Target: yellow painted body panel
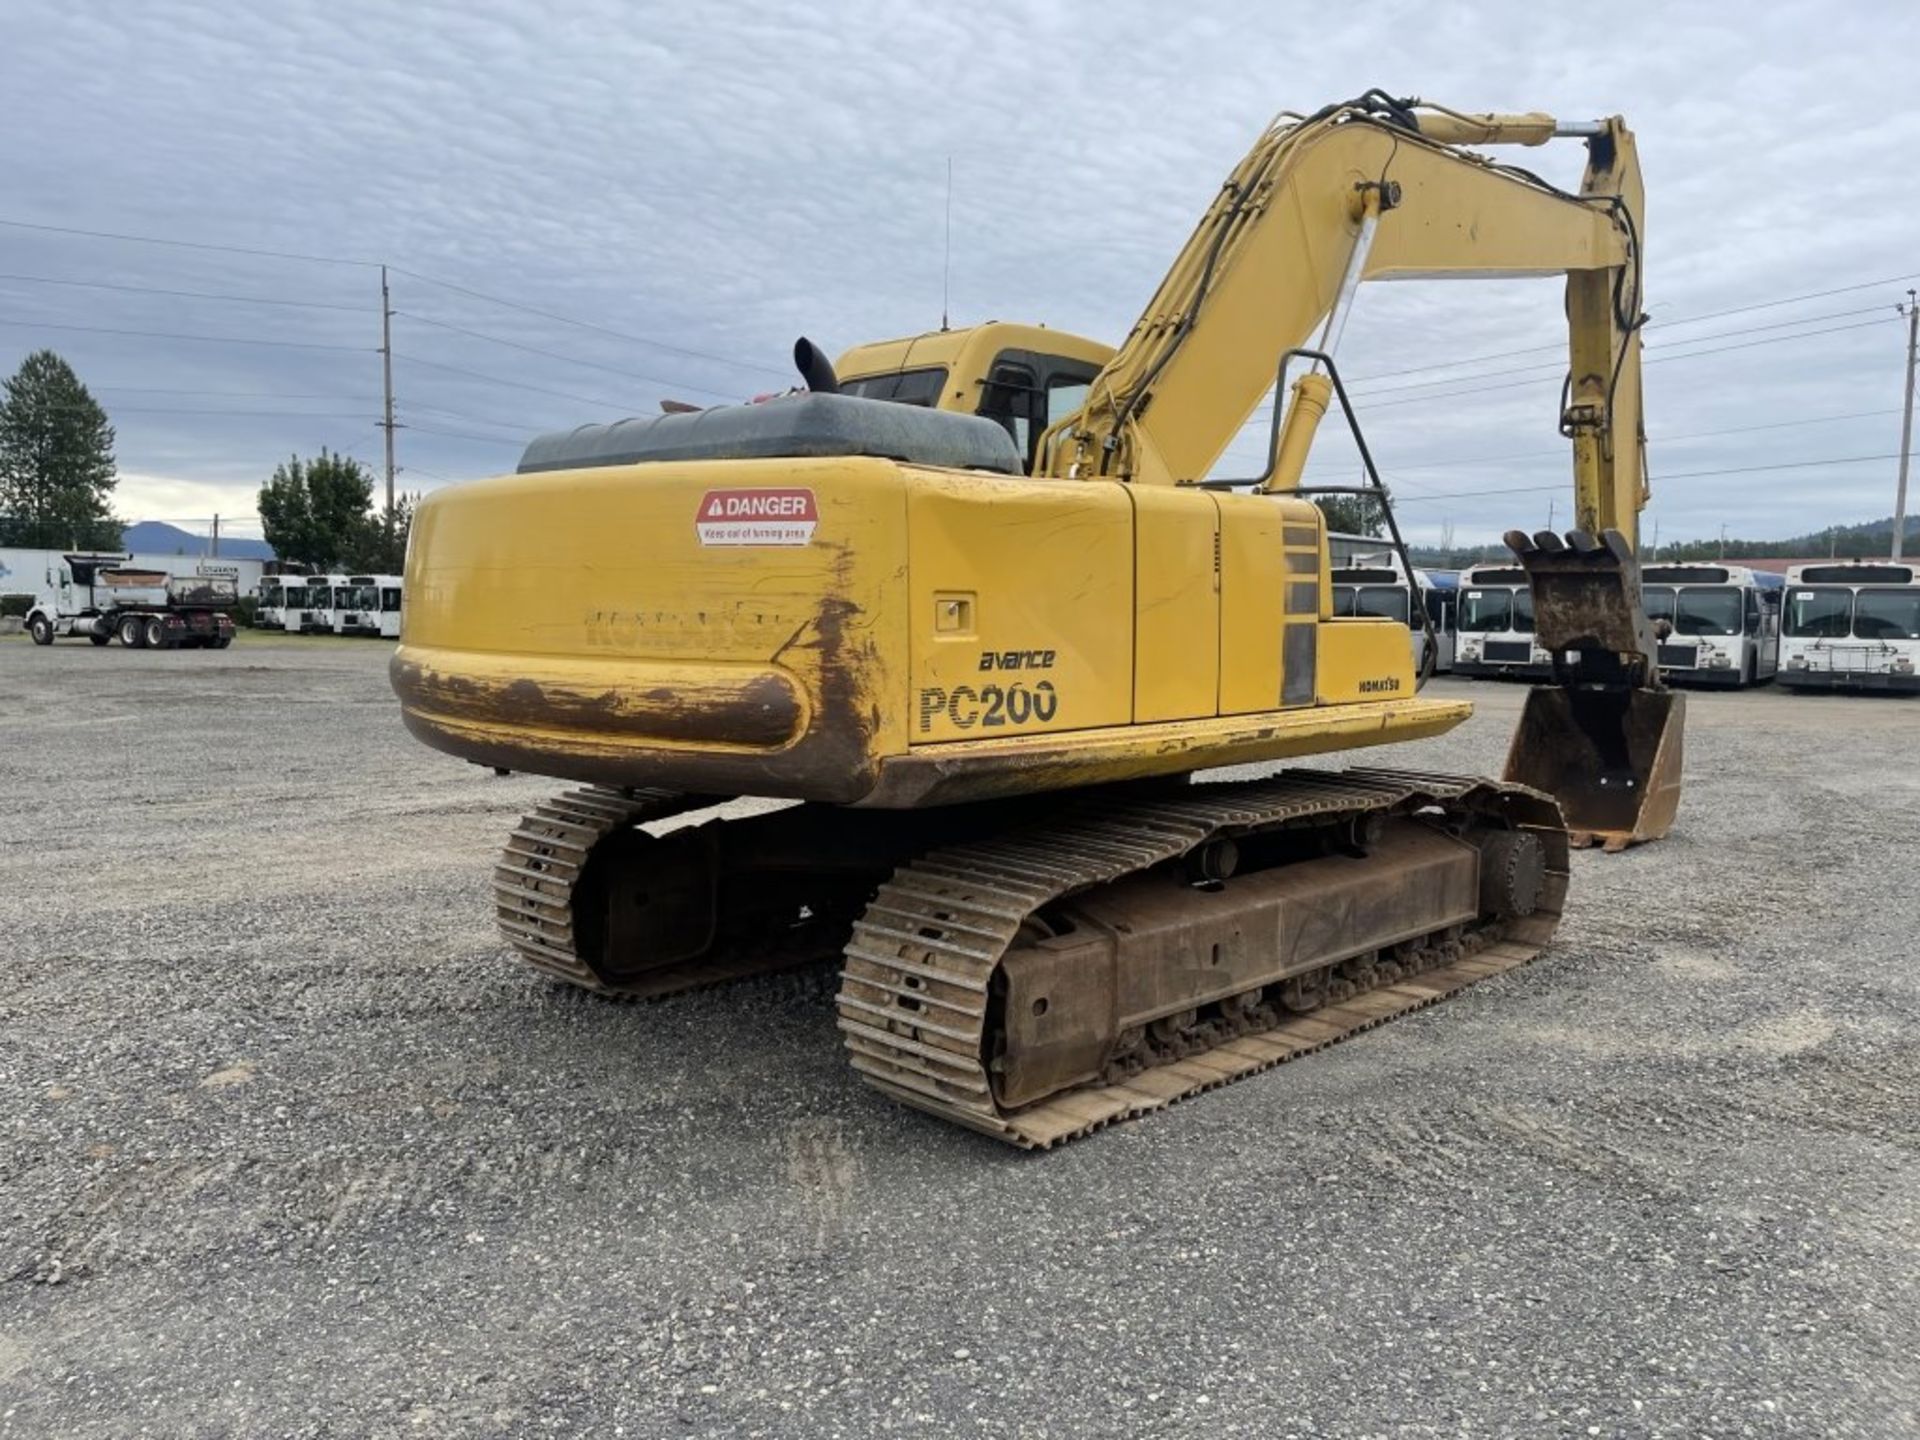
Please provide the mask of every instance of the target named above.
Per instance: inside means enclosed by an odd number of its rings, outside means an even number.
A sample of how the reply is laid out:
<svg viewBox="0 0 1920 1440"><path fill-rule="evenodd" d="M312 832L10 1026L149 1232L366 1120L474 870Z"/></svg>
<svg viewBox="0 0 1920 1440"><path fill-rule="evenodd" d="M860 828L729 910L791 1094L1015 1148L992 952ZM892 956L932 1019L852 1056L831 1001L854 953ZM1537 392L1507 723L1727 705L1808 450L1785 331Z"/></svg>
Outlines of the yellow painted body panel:
<svg viewBox="0 0 1920 1440"><path fill-rule="evenodd" d="M928 472L918 473L908 500L912 686L915 697L914 743L1072 728L1124 725L1130 720L1134 524L1127 496L1119 487ZM956 629L949 608L959 602L972 622Z"/></svg>
<svg viewBox="0 0 1920 1440"><path fill-rule="evenodd" d="M1316 703L1321 706L1342 706L1410 696L1415 692L1408 627L1388 620L1350 618L1329 620L1320 624L1317 641Z"/></svg>
<svg viewBox="0 0 1920 1440"><path fill-rule="evenodd" d="M1231 495L1217 496L1221 514L1221 592L1219 713L1230 715L1272 710L1280 708L1282 627L1286 604L1281 579L1283 517L1277 504Z"/></svg>
<svg viewBox="0 0 1920 1440"><path fill-rule="evenodd" d="M908 685L905 568L908 471L891 461L864 458L651 464L508 476L451 487L426 497L416 514L407 563L408 603L392 674L411 728L429 742L487 763L572 776L714 788L729 793L806 794L851 800L872 786L875 755L906 748L906 706L880 699L905 694ZM710 491L803 490L813 495L819 517L807 544L767 546L702 545L695 522Z"/></svg>
<svg viewBox="0 0 1920 1440"><path fill-rule="evenodd" d="M1219 506L1210 492L1127 487L1134 514L1134 593L1133 721L1143 723L1214 715L1217 711L1220 668L1220 586L1215 560L1219 531Z"/></svg>
<svg viewBox="0 0 1920 1440"><path fill-rule="evenodd" d="M448 488L422 502L408 561L409 607L392 672L409 727L426 742L480 763L598 783L892 806L944 803L1416 738L1457 725L1469 707L1414 699L1404 626L1324 621L1323 533L1317 509L1298 499L993 476L908 466L877 458L655 463L511 476ZM705 544L696 523L716 493L807 495L812 527L795 544Z"/></svg>

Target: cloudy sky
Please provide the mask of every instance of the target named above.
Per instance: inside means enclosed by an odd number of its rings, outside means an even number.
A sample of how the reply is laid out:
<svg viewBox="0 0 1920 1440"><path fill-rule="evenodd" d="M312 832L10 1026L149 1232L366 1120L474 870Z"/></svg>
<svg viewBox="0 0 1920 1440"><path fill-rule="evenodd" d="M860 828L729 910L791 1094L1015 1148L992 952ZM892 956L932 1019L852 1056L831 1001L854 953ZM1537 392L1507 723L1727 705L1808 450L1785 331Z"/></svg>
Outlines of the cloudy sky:
<svg viewBox="0 0 1920 1440"><path fill-rule="evenodd" d="M1226 173L1272 114L1382 88L1467 108L1625 115L1638 133L1649 188L1647 405L1661 537L1782 534L1891 511L1906 330L1894 307L1920 279L1919 112L1912 75L1920 8L1906 3L1595 6L1489 3L1019 5L535 4L528 0L276 0L271 4L10 0L0 18L0 370L41 346L68 356L118 426L122 514L257 534L253 495L278 458L326 446L379 461L378 262L392 265L401 486L414 490L511 467L529 433L654 408L663 395L709 404L783 386L797 333L838 348L938 324L947 162L953 172L951 302L955 322L1026 318L1117 342ZM1566 457L1556 430L1561 287L1540 281L1376 285L1364 291L1341 354L1373 443L1416 537L1473 540L1567 516ZM1511 157L1571 184L1583 152L1565 143ZM1330 425L1315 471L1344 478L1351 464ZM1233 450L1253 469L1261 447L1251 432Z"/></svg>

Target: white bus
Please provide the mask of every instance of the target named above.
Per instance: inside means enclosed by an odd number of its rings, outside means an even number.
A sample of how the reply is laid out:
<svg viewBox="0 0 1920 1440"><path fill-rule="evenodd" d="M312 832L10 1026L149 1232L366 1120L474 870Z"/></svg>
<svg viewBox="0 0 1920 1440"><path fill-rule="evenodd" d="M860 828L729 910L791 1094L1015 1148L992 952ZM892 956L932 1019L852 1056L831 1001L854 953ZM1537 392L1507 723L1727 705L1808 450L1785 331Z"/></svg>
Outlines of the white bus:
<svg viewBox="0 0 1920 1440"><path fill-rule="evenodd" d="M1833 561L1792 566L1787 572L1784 595L1779 684L1792 689L1848 689L1920 692L1920 567L1902 563L1866 561Z"/></svg>
<svg viewBox="0 0 1920 1440"><path fill-rule="evenodd" d="M398 639L400 631L402 592L402 577L395 575L362 575L349 577L347 583L337 592L336 633Z"/></svg>
<svg viewBox="0 0 1920 1440"><path fill-rule="evenodd" d="M1439 652L1435 673L1449 673L1455 669L1458 635L1459 573L1454 571L1426 570L1417 573Z"/></svg>
<svg viewBox="0 0 1920 1440"><path fill-rule="evenodd" d="M1759 684L1776 675L1779 651L1779 612L1784 583L1780 576L1739 566L1708 562L1645 565L1642 569L1643 601L1648 618L1668 632L1656 641L1660 673L1667 680L1738 687Z"/></svg>
<svg viewBox="0 0 1920 1440"><path fill-rule="evenodd" d="M1333 616L1391 619L1409 628L1416 674L1423 669L1427 636L1418 611L1413 609L1412 592L1396 554L1389 551L1372 554L1353 554L1347 563L1332 566ZM1450 669L1453 659L1450 604L1435 604L1433 580L1424 571L1412 572L1420 604L1433 619L1434 636L1437 643L1436 674Z"/></svg>
<svg viewBox="0 0 1920 1440"><path fill-rule="evenodd" d="M299 618L296 626L290 613L287 628L302 633L336 634L336 616L340 593L347 584L349 577L337 574L317 574L307 578L307 599L297 613Z"/></svg>
<svg viewBox="0 0 1920 1440"><path fill-rule="evenodd" d="M1552 677L1552 657L1535 642L1532 595L1525 572L1518 565L1497 563L1471 566L1460 574L1457 595L1457 639L1453 665L1454 672L1468 676L1544 680Z"/></svg>
<svg viewBox="0 0 1920 1440"><path fill-rule="evenodd" d="M297 631L300 627L299 617L308 597L308 578L303 576L263 576L259 586L255 623L257 628Z"/></svg>

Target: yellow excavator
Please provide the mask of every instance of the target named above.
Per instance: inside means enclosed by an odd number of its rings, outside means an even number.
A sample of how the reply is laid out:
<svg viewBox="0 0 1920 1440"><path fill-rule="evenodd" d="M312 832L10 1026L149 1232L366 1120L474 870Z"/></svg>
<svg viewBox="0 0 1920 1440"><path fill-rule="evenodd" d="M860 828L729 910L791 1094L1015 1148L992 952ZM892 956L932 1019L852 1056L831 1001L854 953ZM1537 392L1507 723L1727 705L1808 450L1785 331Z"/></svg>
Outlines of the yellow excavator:
<svg viewBox="0 0 1920 1440"><path fill-rule="evenodd" d="M1626 844L1664 834L1678 804L1681 706L1659 683L1633 548L1646 493L1640 399L1642 192L1633 139L1619 118L1567 125L1541 114L1470 115L1376 93L1277 119L1227 181L1120 349L1039 327L996 323L855 348L832 364L805 340L795 350L805 390L758 403L587 426L532 442L516 474L441 489L420 506L410 539L405 630L390 672L409 730L429 745L488 767L561 777L580 786L527 813L494 872L498 923L514 949L550 976L615 997L648 997L842 952L838 1020L853 1068L889 1096L1024 1147L1045 1147L1327 1045L1531 959L1558 924L1574 843ZM1575 531L1506 537L1529 574L1556 682L1531 693L1502 781L1384 769L1282 769L1255 780L1208 782L1193 772L1434 737L1467 719L1469 704L1421 696L1404 625L1332 613L1326 526L1301 477L1317 423L1335 403L1360 435L1334 356L1361 280L1393 276L1565 275L1571 361L1561 425L1574 453ZM1465 147L1542 144L1559 135L1584 139L1589 163L1577 195ZM1265 467L1237 482L1211 472L1270 390L1274 396Z"/></svg>

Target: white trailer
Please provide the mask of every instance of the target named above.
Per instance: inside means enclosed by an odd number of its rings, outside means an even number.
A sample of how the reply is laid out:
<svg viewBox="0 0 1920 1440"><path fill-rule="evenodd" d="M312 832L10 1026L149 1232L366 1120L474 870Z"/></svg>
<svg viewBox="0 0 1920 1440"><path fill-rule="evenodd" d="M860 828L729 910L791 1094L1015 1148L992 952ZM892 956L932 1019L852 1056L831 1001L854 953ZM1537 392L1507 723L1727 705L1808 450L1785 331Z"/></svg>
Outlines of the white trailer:
<svg viewBox="0 0 1920 1440"><path fill-rule="evenodd" d="M1868 690L1920 693L1920 567L1901 563L1865 561L1832 561L1789 567L1786 578L1778 684L1789 689Z"/></svg>
<svg viewBox="0 0 1920 1440"><path fill-rule="evenodd" d="M345 598L337 610L337 633L398 639L400 631L403 579L396 575L362 575L350 577L341 593Z"/></svg>
<svg viewBox="0 0 1920 1440"><path fill-rule="evenodd" d="M102 647L117 637L128 648L225 648L233 642L234 626L230 612L237 605L237 585L227 576L172 576L162 570L135 568L127 554L63 553L57 565L49 565L45 578L48 598L40 599L27 616L27 629L37 645L49 645L60 637L83 637Z"/></svg>

